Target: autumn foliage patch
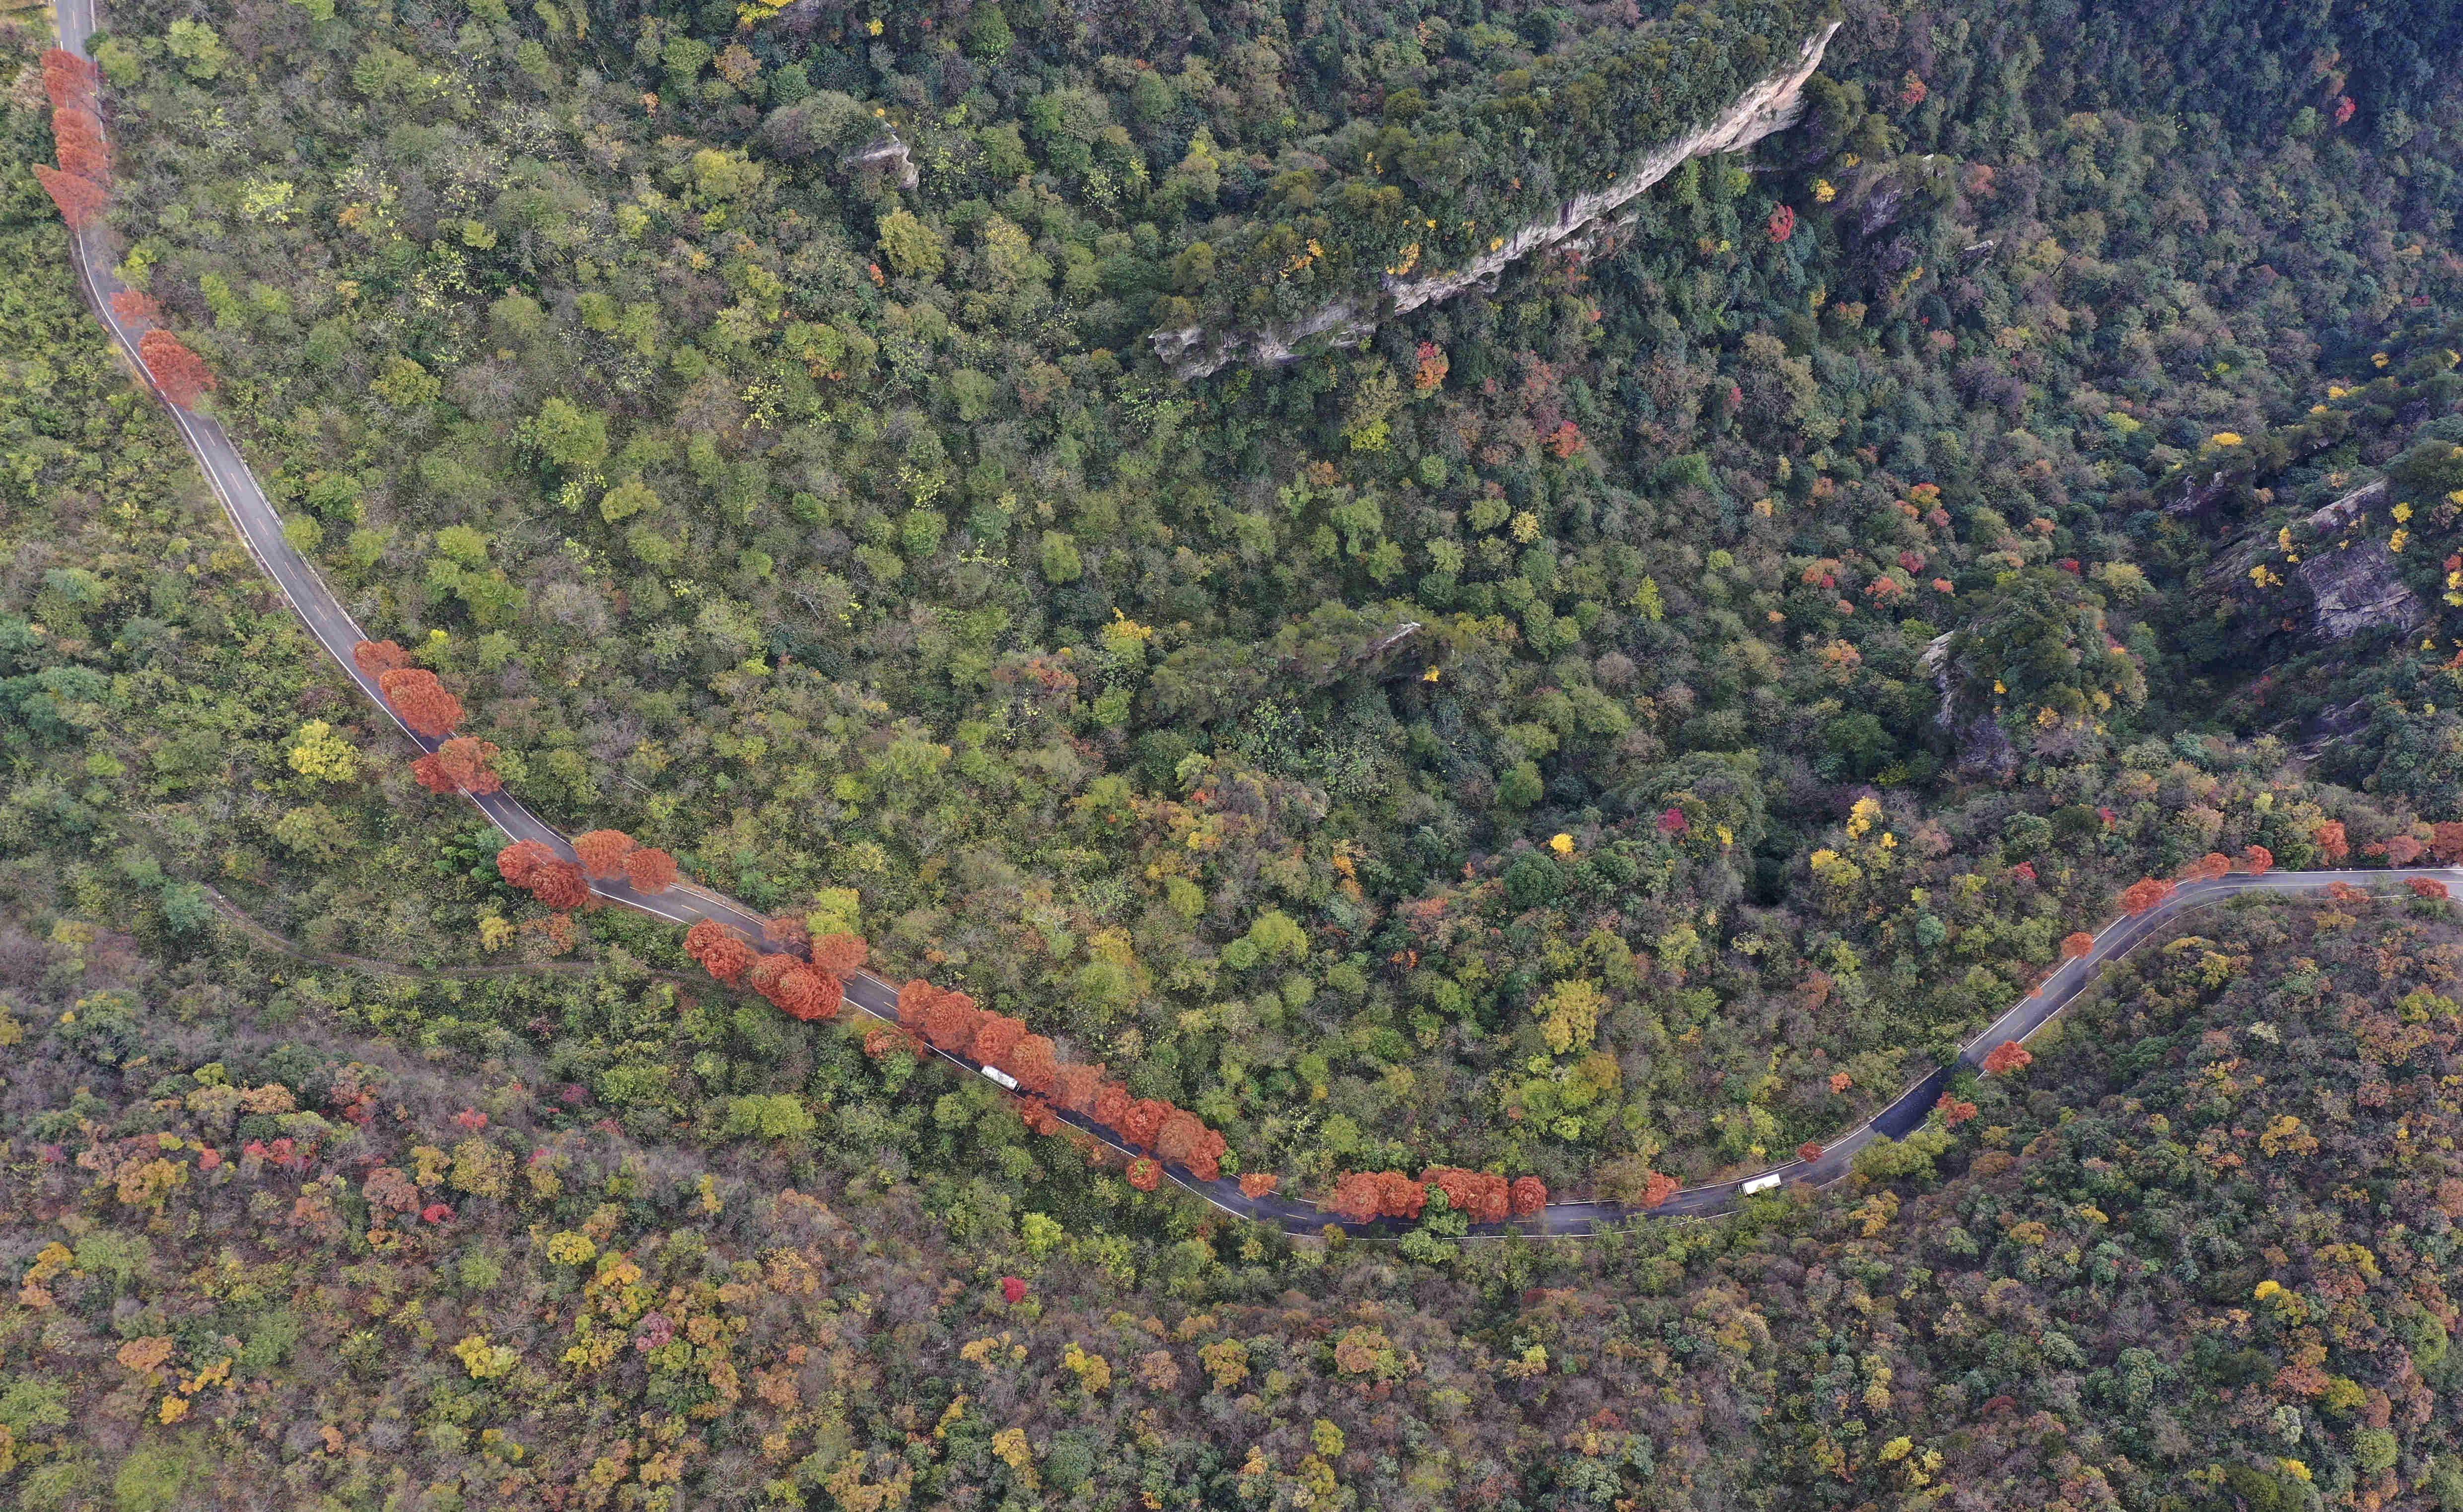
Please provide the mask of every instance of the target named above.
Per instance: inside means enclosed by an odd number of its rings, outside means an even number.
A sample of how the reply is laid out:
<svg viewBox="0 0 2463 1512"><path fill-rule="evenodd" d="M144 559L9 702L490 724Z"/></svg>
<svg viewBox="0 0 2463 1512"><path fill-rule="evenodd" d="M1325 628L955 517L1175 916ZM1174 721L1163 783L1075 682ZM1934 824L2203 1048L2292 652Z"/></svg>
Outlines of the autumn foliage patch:
<svg viewBox="0 0 2463 1512"><path fill-rule="evenodd" d="M418 735L433 739L450 733L466 717L466 711L459 700L447 690L433 673L422 668L403 667L382 672L377 680L383 697L408 728Z"/></svg>
<svg viewBox="0 0 2463 1512"><path fill-rule="evenodd" d="M535 840L521 840L505 847L496 857L499 874L510 885L531 892L543 905L561 913L581 906L589 900L589 887L578 867L559 857L551 848Z"/></svg>
<svg viewBox="0 0 2463 1512"><path fill-rule="evenodd" d="M217 378L198 355L167 332L159 329L146 331L139 342L139 355L151 378L168 402L182 408L190 408L207 392L217 387Z"/></svg>
<svg viewBox="0 0 2463 1512"><path fill-rule="evenodd" d="M413 776L429 790L440 794L462 792L480 794L501 791L504 783L492 765L502 752L495 744L470 737L459 737L447 741L436 752L417 758L412 765Z"/></svg>

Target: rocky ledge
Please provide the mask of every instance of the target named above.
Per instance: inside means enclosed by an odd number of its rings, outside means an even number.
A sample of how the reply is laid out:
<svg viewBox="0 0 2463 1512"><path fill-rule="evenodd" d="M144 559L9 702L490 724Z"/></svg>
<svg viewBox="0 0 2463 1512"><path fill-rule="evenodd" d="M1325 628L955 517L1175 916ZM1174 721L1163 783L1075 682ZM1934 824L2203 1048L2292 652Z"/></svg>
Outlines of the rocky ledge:
<svg viewBox="0 0 2463 1512"><path fill-rule="evenodd" d="M1522 257L1578 239L1599 239L1635 219L1618 212L1689 159L1743 150L1795 122L1802 109L1801 92L1841 23L1832 22L1803 43L1794 66L1753 86L1709 123L1649 151L1600 189L1565 201L1555 217L1530 223L1460 269L1419 276L1384 276L1379 295L1337 301L1297 321L1210 337L1200 326L1154 332L1147 337L1156 355L1181 379L1203 378L1235 362L1273 366L1292 361L1304 342L1325 335L1336 347L1357 346L1384 318L1478 288L1493 290L1503 270Z"/></svg>

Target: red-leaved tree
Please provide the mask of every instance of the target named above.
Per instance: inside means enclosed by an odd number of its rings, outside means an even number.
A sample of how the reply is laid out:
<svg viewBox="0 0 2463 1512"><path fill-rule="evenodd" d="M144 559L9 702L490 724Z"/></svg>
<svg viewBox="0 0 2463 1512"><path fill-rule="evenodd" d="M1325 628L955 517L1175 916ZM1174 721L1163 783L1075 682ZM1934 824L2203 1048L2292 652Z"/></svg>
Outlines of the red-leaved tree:
<svg viewBox="0 0 2463 1512"><path fill-rule="evenodd" d="M2345 828L2342 821L2328 820L2319 825L2312 832L2312 837L2327 866L2339 866L2349 856L2349 847Z"/></svg>
<svg viewBox="0 0 2463 1512"><path fill-rule="evenodd" d="M834 1019L843 1003L842 987L837 979L816 972L798 958L784 954L761 955L751 969L748 984L791 1017L807 1021Z"/></svg>
<svg viewBox="0 0 2463 1512"><path fill-rule="evenodd" d="M1021 1091L1041 1095L1051 1095L1057 1088L1059 1066L1056 1048L1049 1038L1029 1033L1022 1037L1002 1061L999 1067L1016 1080Z"/></svg>
<svg viewBox="0 0 2463 1512"><path fill-rule="evenodd" d="M811 944L812 961L817 968L842 978L852 974L862 966L868 955L867 943L860 937L844 934L833 934L821 937Z"/></svg>
<svg viewBox="0 0 2463 1512"><path fill-rule="evenodd" d="M1681 1182L1671 1174L1654 1171L1649 1173L1645 1181L1639 1204L1646 1211L1657 1209L1681 1189Z"/></svg>
<svg viewBox="0 0 2463 1512"><path fill-rule="evenodd" d="M110 176L110 159L99 118L90 109L73 106L54 109L53 119L57 161L61 169L107 186Z"/></svg>
<svg viewBox="0 0 2463 1512"><path fill-rule="evenodd" d="M463 721L467 712L459 700L447 690L433 673L418 667L403 667L382 672L377 679L382 696L407 727L417 734L431 739L447 734Z"/></svg>
<svg viewBox="0 0 2463 1512"><path fill-rule="evenodd" d="M2086 932L2079 931L2066 936L2060 943L2060 953L2064 961L2083 959L2093 951L2095 938Z"/></svg>
<svg viewBox="0 0 2463 1512"><path fill-rule="evenodd" d="M636 892L647 895L658 895L665 892L677 882L679 874L676 862L668 852L655 847L642 847L627 853L622 860L625 879Z"/></svg>
<svg viewBox="0 0 2463 1512"><path fill-rule="evenodd" d="M110 302L113 313L124 325L136 326L150 322L160 315L160 306L150 295L140 290L123 288L112 293Z"/></svg>
<svg viewBox="0 0 2463 1512"><path fill-rule="evenodd" d="M432 792L447 794L459 791L483 794L500 791L504 784L492 765L501 752L497 745L471 737L458 737L445 742L437 752L420 757L411 764L414 777Z"/></svg>
<svg viewBox="0 0 2463 1512"><path fill-rule="evenodd" d="M1098 1124L1117 1132L1126 1120L1136 1100L1124 1084L1106 1077L1096 1091L1091 1116Z"/></svg>
<svg viewBox="0 0 2463 1512"><path fill-rule="evenodd" d="M409 653L397 642L389 639L381 641L360 640L353 648L353 662L362 676L374 680L380 680L384 673L408 667L411 663Z"/></svg>
<svg viewBox="0 0 2463 1512"><path fill-rule="evenodd" d="M527 890L531 887L538 870L558 860L554 851L541 842L525 839L507 845L497 853L496 864L500 875L509 885Z"/></svg>
<svg viewBox="0 0 2463 1512"><path fill-rule="evenodd" d="M1101 1064L1063 1063L1057 1069L1051 1096L1059 1107L1082 1116L1091 1116L1094 1112L1101 1090L1105 1084L1105 1067Z"/></svg>
<svg viewBox="0 0 2463 1512"><path fill-rule="evenodd" d="M687 929L684 947L687 955L721 983L731 985L740 983L754 961L754 952L739 934L713 919L703 918Z"/></svg>
<svg viewBox="0 0 2463 1512"><path fill-rule="evenodd" d="M42 54L42 71L46 95L54 108L93 108L98 96L99 71L95 63L55 46Z"/></svg>
<svg viewBox="0 0 2463 1512"><path fill-rule="evenodd" d="M2187 880L2213 880L2229 875L2234 867L2230 856L2218 852L2209 852L2184 868L2183 875Z"/></svg>
<svg viewBox="0 0 2463 1512"><path fill-rule="evenodd" d="M1027 1026L1017 1018L991 1012L982 1019L967 1050L980 1065L1001 1068L1009 1054L1027 1033Z"/></svg>
<svg viewBox="0 0 2463 1512"><path fill-rule="evenodd" d="M33 170L40 184L52 199L66 224L73 229L82 230L98 222L108 204L108 193L101 185L87 178L37 162ZM152 358L147 356L147 367L153 368ZM146 356L141 344L141 356Z"/></svg>
<svg viewBox="0 0 2463 1512"><path fill-rule="evenodd" d="M145 332L139 341L139 355L147 372L167 401L180 408L191 408L203 394L215 388L219 380L204 359L168 332L158 328Z"/></svg>
<svg viewBox="0 0 2463 1512"><path fill-rule="evenodd" d="M2033 1063L2033 1054L2017 1042L2012 1041L1998 1046L1987 1055L1982 1063L1982 1069L1986 1074L2002 1075L2022 1069Z"/></svg>
<svg viewBox="0 0 2463 1512"><path fill-rule="evenodd" d="M1160 1130L1177 1110L1167 1101L1157 1099L1136 1099L1127 1109L1120 1121L1111 1126L1128 1142L1141 1149L1153 1149Z"/></svg>
<svg viewBox="0 0 2463 1512"><path fill-rule="evenodd" d="M1431 1167L1421 1174L1422 1184L1437 1186L1452 1208L1476 1224L1503 1221L1511 1213L1510 1184L1504 1177L1489 1173L1450 1167Z"/></svg>
<svg viewBox="0 0 2463 1512"><path fill-rule="evenodd" d="M2248 875L2264 875L2273 868L2275 858L2271 850L2264 846L2253 843L2244 848L2239 860L2239 869Z"/></svg>
<svg viewBox="0 0 2463 1512"><path fill-rule="evenodd" d="M2131 917L2142 916L2163 904L2173 896L2178 889L2169 879L2145 878L2124 890L2120 899L2123 910Z"/></svg>
<svg viewBox="0 0 2463 1512"><path fill-rule="evenodd" d="M938 1049L959 1054L967 1053L984 1016L968 994L940 988L921 979L913 979L901 988L898 1001L899 1021Z"/></svg>
<svg viewBox="0 0 2463 1512"><path fill-rule="evenodd" d="M1511 1209L1515 1217L1527 1217L1539 1213L1548 1204L1549 1193L1544 1181L1535 1176L1525 1176L1515 1178L1511 1188Z"/></svg>
<svg viewBox="0 0 2463 1512"><path fill-rule="evenodd" d="M574 837L572 842L579 864L587 876L598 879L613 878L622 874L625 857L637 847L637 843L624 832L609 829L588 831Z"/></svg>
<svg viewBox="0 0 2463 1512"><path fill-rule="evenodd" d="M1353 1172L1339 1178L1333 1191L1320 1206L1344 1220L1360 1224L1373 1220L1382 1215L1383 1193L1374 1173Z"/></svg>
<svg viewBox="0 0 2463 1512"><path fill-rule="evenodd" d="M586 904L591 896L587 881L578 866L558 858L540 868L535 874L529 889L541 904L558 913L570 912Z"/></svg>
<svg viewBox="0 0 2463 1512"><path fill-rule="evenodd" d="M1418 1219L1426 1207L1427 1186L1397 1171L1349 1173L1340 1178L1324 1206L1348 1221L1363 1222L1382 1217L1409 1220Z"/></svg>

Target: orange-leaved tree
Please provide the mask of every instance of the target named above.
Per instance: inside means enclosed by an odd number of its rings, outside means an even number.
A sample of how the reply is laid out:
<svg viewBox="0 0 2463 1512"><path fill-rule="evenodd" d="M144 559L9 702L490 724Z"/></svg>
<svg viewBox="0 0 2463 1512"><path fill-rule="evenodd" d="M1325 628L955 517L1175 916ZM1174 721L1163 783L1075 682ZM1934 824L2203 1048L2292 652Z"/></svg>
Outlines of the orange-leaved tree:
<svg viewBox="0 0 2463 1512"><path fill-rule="evenodd" d="M54 107L53 119L57 162L62 170L106 185L110 177L109 152L98 116L90 109L77 106Z"/></svg>
<svg viewBox="0 0 2463 1512"><path fill-rule="evenodd" d="M166 331L158 328L145 332L139 341L139 356L146 370L167 401L180 408L192 408L202 395L215 388L219 380L201 356Z"/></svg>
<svg viewBox="0 0 2463 1512"><path fill-rule="evenodd" d="M1094 1112L1101 1090L1105 1084L1105 1068L1101 1063L1088 1064L1063 1062L1057 1069L1051 1094L1055 1102L1067 1111L1090 1117Z"/></svg>
<svg viewBox="0 0 2463 1512"><path fill-rule="evenodd" d="M2094 936L2082 931L2078 931L2066 936L2060 943L2060 953L2065 961L2082 959L2093 952L2094 945Z"/></svg>
<svg viewBox="0 0 2463 1512"><path fill-rule="evenodd" d="M1511 1188L1511 1208L1515 1217L1528 1217L1538 1213L1547 1206L1549 1192L1544 1182L1535 1176L1525 1176L1515 1178Z"/></svg>
<svg viewBox="0 0 2463 1512"><path fill-rule="evenodd" d="M851 975L862 966L868 955L868 944L859 936L838 933L824 936L811 943L811 957L816 967L840 977Z"/></svg>
<svg viewBox="0 0 2463 1512"><path fill-rule="evenodd" d="M1229 1151L1228 1142L1222 1134L1192 1113L1176 1109L1158 1130L1155 1141L1156 1153L1163 1158L1182 1165L1200 1180L1214 1180L1221 1175L1221 1159Z"/></svg>
<svg viewBox="0 0 2463 1512"><path fill-rule="evenodd" d="M622 874L624 859L638 846L631 836L619 830L602 829L586 832L575 836L572 842L579 864L587 876L596 879L611 879Z"/></svg>
<svg viewBox="0 0 2463 1512"><path fill-rule="evenodd" d="M2253 843L2244 848L2239 862L2239 869L2248 875L2264 875L2272 869L2275 858L2271 850L2265 846Z"/></svg>
<svg viewBox="0 0 2463 1512"><path fill-rule="evenodd" d="M1177 1110L1167 1101L1157 1099L1135 1099L1112 1126L1127 1142L1141 1149L1152 1150L1162 1127Z"/></svg>
<svg viewBox="0 0 2463 1512"><path fill-rule="evenodd" d="M664 894L677 882L679 875L676 862L668 852L655 847L641 847L627 853L623 859L624 878L634 890L644 895Z"/></svg>
<svg viewBox="0 0 2463 1512"><path fill-rule="evenodd" d="M739 934L715 920L706 918L697 921L687 929L684 947L687 954L715 979L730 985L739 983L756 958L751 946Z"/></svg>
<svg viewBox="0 0 2463 1512"><path fill-rule="evenodd" d="M2171 898L2177 891L2176 884L2167 879L2144 878L2124 891L2119 901L2124 911L2132 916L2143 916Z"/></svg>
<svg viewBox="0 0 2463 1512"><path fill-rule="evenodd" d="M2218 852L2209 852L2183 868L2183 878L2191 880L2212 880L2229 875L2234 868L2230 856Z"/></svg>
<svg viewBox="0 0 2463 1512"><path fill-rule="evenodd" d="M1017 1018L991 1012L985 1016L972 1036L968 1051L980 1065L1001 1067L1007 1056L1027 1034L1027 1026Z"/></svg>
<svg viewBox="0 0 2463 1512"><path fill-rule="evenodd" d="M501 849L496 858L497 869L505 881L514 887L528 889L539 869L559 859L555 852L540 841L524 839L513 842Z"/></svg>
<svg viewBox="0 0 2463 1512"><path fill-rule="evenodd" d="M750 985L791 1017L805 1021L835 1019L843 1002L843 988L839 979L815 970L796 956L777 954L760 956L750 972Z"/></svg>
<svg viewBox="0 0 2463 1512"><path fill-rule="evenodd" d="M589 898L589 889L578 867L560 858L551 848L535 840L521 840L505 847L496 857L499 873L509 884L531 892L542 904L559 913L581 906Z"/></svg>
<svg viewBox="0 0 2463 1512"><path fill-rule="evenodd" d="M581 907L589 901L591 896L588 884L578 865L560 859L539 868L529 890L545 906L558 913L567 912Z"/></svg>
<svg viewBox="0 0 2463 1512"><path fill-rule="evenodd" d="M1349 1173L1339 1179L1333 1192L1323 1206L1349 1221L1363 1222L1381 1217L1410 1220L1418 1219L1426 1207L1427 1186L1397 1171Z"/></svg>
<svg viewBox="0 0 2463 1512"><path fill-rule="evenodd" d="M160 306L150 295L140 290L122 288L112 294L110 302L114 314L124 324L139 325L151 321L160 314Z"/></svg>
<svg viewBox="0 0 2463 1512"><path fill-rule="evenodd" d="M2344 824L2338 820L2328 820L2319 825L2312 832L2312 838L2328 866L2339 866L2349 856L2349 846Z"/></svg>
<svg viewBox="0 0 2463 1512"><path fill-rule="evenodd" d="M1473 1223L1502 1222L1511 1213L1511 1184L1500 1175L1451 1167L1432 1167L1421 1173L1421 1183L1437 1187L1453 1209L1464 1214Z"/></svg>
<svg viewBox="0 0 2463 1512"><path fill-rule="evenodd" d="M913 979L901 989L898 1002L899 1021L938 1049L965 1055L985 1015L968 994L941 988L921 979Z"/></svg>
<svg viewBox="0 0 2463 1512"><path fill-rule="evenodd" d="M1672 1175L1665 1172L1651 1171L1645 1181L1639 1204L1646 1211L1657 1209L1681 1189L1681 1182Z"/></svg>
<svg viewBox="0 0 2463 1512"><path fill-rule="evenodd" d="M99 69L92 61L54 46L42 54L42 74L46 95L54 108L93 108L98 96Z"/></svg>
<svg viewBox="0 0 2463 1512"><path fill-rule="evenodd" d="M1059 1064L1055 1044L1044 1036L1029 1034L1021 1038L1000 1064L1000 1069L1015 1078L1021 1091L1041 1095L1050 1095L1057 1086Z"/></svg>
<svg viewBox="0 0 2463 1512"><path fill-rule="evenodd" d="M382 696L407 727L420 736L433 739L450 733L467 715L461 702L447 690L433 673L423 668L405 667L383 672L377 680Z"/></svg>
<svg viewBox="0 0 2463 1512"><path fill-rule="evenodd" d="M384 673L409 667L411 663L409 653L394 640L371 641L363 639L355 643L353 650L353 662L362 676L372 680L380 680Z"/></svg>
<svg viewBox="0 0 2463 1512"><path fill-rule="evenodd" d="M413 776L429 790L441 794L466 792L482 794L499 791L504 784L492 765L501 752L497 745L471 737L458 737L445 742L436 752L416 759L412 764Z"/></svg>
<svg viewBox="0 0 2463 1512"><path fill-rule="evenodd" d="M2004 1075L2023 1069L2032 1064L2034 1057L2023 1046L2015 1040L1998 1046L1986 1056L1981 1064L1984 1073L1994 1075Z"/></svg>
<svg viewBox="0 0 2463 1512"><path fill-rule="evenodd" d="M66 224L73 229L81 230L98 223L108 204L108 192L99 184L75 173L37 163L32 168L40 185L52 199ZM155 366L141 342L141 356L146 356L149 370Z"/></svg>

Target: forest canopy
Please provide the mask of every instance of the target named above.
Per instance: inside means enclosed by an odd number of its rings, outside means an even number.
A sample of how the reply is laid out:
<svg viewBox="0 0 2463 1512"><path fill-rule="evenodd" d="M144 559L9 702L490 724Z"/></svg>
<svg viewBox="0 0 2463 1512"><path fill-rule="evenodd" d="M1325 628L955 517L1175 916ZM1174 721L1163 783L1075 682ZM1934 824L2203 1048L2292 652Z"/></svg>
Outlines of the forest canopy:
<svg viewBox="0 0 2463 1512"><path fill-rule="evenodd" d="M2452 8L1428 1L589 5L561 0L126 0L77 63L23 10L1 16L0 304L0 1043L28 1067L0 1096L0 1496L29 1506L188 1506L220 1495L397 1505L1910 1505L1929 1501L2246 1508L2463 1503L2444 1346L2456 1179L2442 1136L2453 921L2431 883L2177 919L2042 1040L1973 1072L1840 1186L1574 1245L1466 1238L1551 1199L1646 1205L1820 1150L1940 1068L2103 929L2215 876L2463 862L2463 321ZM347 673L306 637L75 292L63 222L100 229L159 391L222 423L367 639ZM1394 282L1461 272L1792 70L1828 37L1793 110L1445 297L1400 309ZM1174 1190L1165 1166L1392 1221L1375 1245L1244 1225ZM770 921L760 941L601 904L592 886L723 891ZM574 859L507 844L467 803L503 791L579 840ZM1194 378L1157 335L1283 332ZM856 969L907 985L905 1030L842 1009ZM1055 1115L1081 1102L1132 1148L1106 1154Z"/></svg>

